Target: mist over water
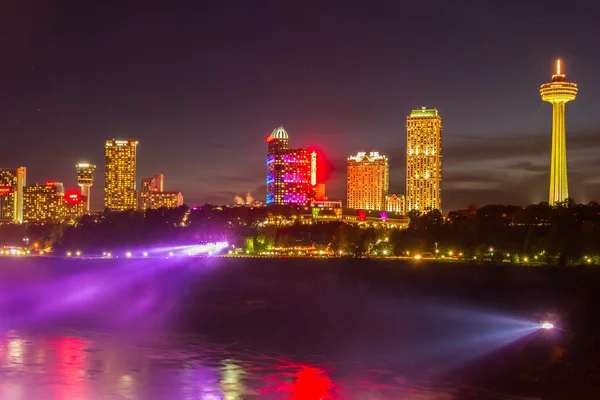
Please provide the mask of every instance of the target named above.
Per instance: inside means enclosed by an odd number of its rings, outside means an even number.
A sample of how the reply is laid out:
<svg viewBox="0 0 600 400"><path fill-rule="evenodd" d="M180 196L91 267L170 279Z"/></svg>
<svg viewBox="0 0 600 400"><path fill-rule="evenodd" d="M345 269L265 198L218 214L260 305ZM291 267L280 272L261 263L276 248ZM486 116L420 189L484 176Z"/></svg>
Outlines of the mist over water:
<svg viewBox="0 0 600 400"><path fill-rule="evenodd" d="M2 259L0 277L0 399L385 399L508 399L472 385L467 374L450 375L486 356L539 334L536 324L519 316L451 302L440 302L415 295L394 296L366 280L346 281L334 269L344 267L344 261L218 259L69 260L45 258Z"/></svg>

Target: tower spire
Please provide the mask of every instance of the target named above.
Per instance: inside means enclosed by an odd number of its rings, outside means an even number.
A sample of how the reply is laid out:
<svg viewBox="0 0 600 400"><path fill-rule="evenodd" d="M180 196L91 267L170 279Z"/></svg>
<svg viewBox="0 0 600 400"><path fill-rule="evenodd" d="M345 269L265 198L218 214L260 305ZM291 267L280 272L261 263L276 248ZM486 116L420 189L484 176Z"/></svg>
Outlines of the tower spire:
<svg viewBox="0 0 600 400"><path fill-rule="evenodd" d="M556 67L557 69L557 75L561 75L561 60L559 59L557 59Z"/></svg>

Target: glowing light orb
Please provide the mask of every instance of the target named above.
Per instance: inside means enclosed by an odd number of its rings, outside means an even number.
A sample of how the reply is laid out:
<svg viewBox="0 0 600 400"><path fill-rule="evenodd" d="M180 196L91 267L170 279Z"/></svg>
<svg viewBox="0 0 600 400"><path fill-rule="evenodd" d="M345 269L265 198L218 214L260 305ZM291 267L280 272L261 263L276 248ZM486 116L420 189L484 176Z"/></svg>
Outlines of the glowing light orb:
<svg viewBox="0 0 600 400"><path fill-rule="evenodd" d="M419 260L423 257L420 255L415 255L414 258L415 260Z"/></svg>
<svg viewBox="0 0 600 400"><path fill-rule="evenodd" d="M126 257L130 258L132 255L132 253L131 252L127 252L126 255Z"/></svg>
<svg viewBox="0 0 600 400"><path fill-rule="evenodd" d="M540 324L540 328L542 329L549 330L554 328L554 324L548 321L544 321Z"/></svg>
<svg viewBox="0 0 600 400"><path fill-rule="evenodd" d="M144 257L147 257L148 255L147 251L146 253L145 251L143 254Z"/></svg>
<svg viewBox="0 0 600 400"><path fill-rule="evenodd" d="M172 256L175 254L173 252L169 252L169 256L173 257Z"/></svg>

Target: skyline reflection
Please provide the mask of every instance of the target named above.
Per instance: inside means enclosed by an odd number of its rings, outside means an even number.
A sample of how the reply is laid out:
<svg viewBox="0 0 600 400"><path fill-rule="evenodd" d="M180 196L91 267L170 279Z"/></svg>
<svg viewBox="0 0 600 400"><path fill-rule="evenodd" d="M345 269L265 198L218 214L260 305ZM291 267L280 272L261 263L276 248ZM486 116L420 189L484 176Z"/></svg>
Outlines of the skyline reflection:
<svg viewBox="0 0 600 400"><path fill-rule="evenodd" d="M350 394L356 398L381 399L397 399L399 395L408 400L432 398L465 399L446 388L437 392L430 386L420 387L408 384L403 378L388 371L374 374L375 366L357 365L351 373L352 379L343 377L343 387L332 377L336 372L331 363L290 361L287 357L276 357L216 343L208 343L190 346L183 338L165 338L153 340L126 340L109 336L83 337L70 336L58 337L29 336L13 331L0 335L0 398L14 400L48 399L53 400L94 400L102 397L146 400L163 399L197 399L208 400L271 399L302 400L310 399L333 400L345 398Z"/></svg>

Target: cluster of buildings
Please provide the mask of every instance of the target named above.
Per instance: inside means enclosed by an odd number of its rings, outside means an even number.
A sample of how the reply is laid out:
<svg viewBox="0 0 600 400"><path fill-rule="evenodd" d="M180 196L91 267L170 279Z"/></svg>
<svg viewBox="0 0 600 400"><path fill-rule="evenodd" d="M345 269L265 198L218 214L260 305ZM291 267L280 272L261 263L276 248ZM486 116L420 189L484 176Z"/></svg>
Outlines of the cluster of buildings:
<svg viewBox="0 0 600 400"><path fill-rule="evenodd" d="M95 178L96 166L85 161L76 165L79 190L66 190L63 183L51 181L26 185L26 167L10 168L0 168L0 223L39 223L75 221L84 214L91 212L90 205L91 192ZM105 156L106 160L105 171L104 206L106 210L113 211L138 210L145 211L149 209L174 208L184 205L181 192L164 192L164 177L161 173L142 180L142 186L139 192L136 187L136 174L137 140L108 140L105 145Z"/></svg>
<svg viewBox="0 0 600 400"><path fill-rule="evenodd" d="M137 148L138 142L134 140L113 140L106 141L105 148L105 156L106 160L104 198L104 206L106 210L113 211L139 210L144 211L149 209L170 208L175 208L183 205L183 197L181 192L164 192L164 174L159 174L146 178L142 178L141 190L137 191L136 180L136 170Z"/></svg>
<svg viewBox="0 0 600 400"><path fill-rule="evenodd" d="M412 111L406 119L406 195L390 193L389 184L390 176L388 158L378 152L360 152L347 158L347 184L346 209L368 212L381 212L382 218L389 213L405 215L412 210L424 212L436 209L442 211L441 189L442 173L442 120L437 110L423 107ZM324 184L318 180L317 153L299 149L289 149L289 137L283 127L279 127L268 137L267 168L267 204L296 205L333 210L342 208L341 202L329 202L325 196ZM567 174L565 120L565 105L576 98L578 88L576 84L568 81L561 69L561 62L557 60L556 73L552 75L551 82L543 84L540 89L542 100L551 103L553 107L552 145L548 204L553 205L569 199Z"/></svg>
<svg viewBox="0 0 600 400"><path fill-rule="evenodd" d="M411 210L427 211L435 209L441 210L441 169L442 151L441 144L442 120L437 110L424 107L411 112L406 121L407 143L406 166L406 196L389 192L389 181L390 175L388 158L378 152L359 152L347 159L347 209L392 213L404 215ZM289 148L289 135L282 127L278 127L267 137L267 204L311 206L330 210L342 209L341 201L335 202L329 201L325 195L325 186L318 174L318 155L316 151Z"/></svg>

